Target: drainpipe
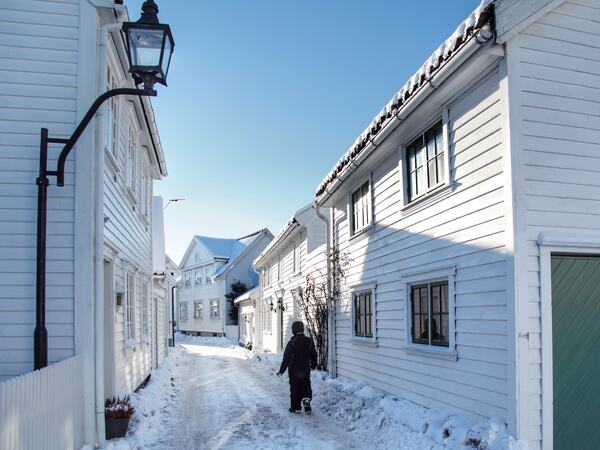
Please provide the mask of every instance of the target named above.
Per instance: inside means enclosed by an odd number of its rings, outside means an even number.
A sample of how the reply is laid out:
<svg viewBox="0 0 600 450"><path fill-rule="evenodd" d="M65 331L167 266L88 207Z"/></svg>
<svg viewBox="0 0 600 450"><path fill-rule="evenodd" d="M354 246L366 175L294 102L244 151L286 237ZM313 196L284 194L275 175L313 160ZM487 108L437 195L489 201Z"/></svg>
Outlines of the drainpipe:
<svg viewBox="0 0 600 450"><path fill-rule="evenodd" d="M94 357L95 393L96 441L100 447L105 447L104 392L104 277L103 269L104 217L104 192L103 188L104 176L104 152L106 133L106 115L104 111L110 106L106 104L100 115L101 120L97 121L96 134L96 146L94 166L94 281L95 287L94 310L94 339L95 353ZM99 73L98 92L103 92L107 81L106 74L108 43L108 35L111 31L121 29L121 23L114 23L101 26L99 49L99 62L98 67Z"/></svg>
<svg viewBox="0 0 600 450"><path fill-rule="evenodd" d="M336 378L335 339L335 299L332 298L332 282L331 253L331 221L324 215L320 212L320 206L316 201L312 205L316 214L326 225L326 270L328 306L329 311L328 318L328 368L329 374L332 378Z"/></svg>
<svg viewBox="0 0 600 450"><path fill-rule="evenodd" d="M172 315L171 319L172 337L172 347L175 347L175 300L174 302L175 294L175 288L176 290L177 286L175 283L171 288L171 307Z"/></svg>

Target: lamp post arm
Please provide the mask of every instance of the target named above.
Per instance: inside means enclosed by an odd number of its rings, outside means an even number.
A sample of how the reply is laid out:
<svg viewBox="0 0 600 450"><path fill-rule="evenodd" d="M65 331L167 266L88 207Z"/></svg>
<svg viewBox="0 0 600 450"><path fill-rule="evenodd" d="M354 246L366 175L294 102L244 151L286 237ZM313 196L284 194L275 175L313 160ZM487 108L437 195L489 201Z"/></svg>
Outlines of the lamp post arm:
<svg viewBox="0 0 600 450"><path fill-rule="evenodd" d="M55 175L57 178L57 186L64 186L64 177L66 160L69 154L89 123L90 123L97 111L104 102L109 99L116 96L123 95L150 96L156 96L157 92L151 88L145 88L142 90L134 88L116 88L108 91L102 94L96 99L71 136L68 140L48 138L48 141L52 143L64 143L65 145L60 154L58 160L56 172L47 171L47 175Z"/></svg>

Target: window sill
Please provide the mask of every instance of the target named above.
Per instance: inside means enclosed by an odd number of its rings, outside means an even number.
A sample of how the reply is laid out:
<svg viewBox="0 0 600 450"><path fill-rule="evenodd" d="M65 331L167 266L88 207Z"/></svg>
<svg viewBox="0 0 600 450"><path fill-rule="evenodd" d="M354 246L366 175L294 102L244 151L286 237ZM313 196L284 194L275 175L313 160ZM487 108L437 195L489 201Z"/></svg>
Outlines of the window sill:
<svg viewBox="0 0 600 450"><path fill-rule="evenodd" d="M408 345L403 348L409 354L413 355L433 358L446 360L451 361L457 361L458 357L457 352L448 349L444 349L436 347L423 345L422 346L414 344L416 345Z"/></svg>
<svg viewBox="0 0 600 450"><path fill-rule="evenodd" d="M120 171L118 165L117 158L113 155L112 151L105 147L105 155L107 162L108 160L109 165L115 174L119 172Z"/></svg>
<svg viewBox="0 0 600 450"><path fill-rule="evenodd" d="M369 225L361 229L350 235L350 241L351 241L367 234L374 228L374 222L372 221Z"/></svg>
<svg viewBox="0 0 600 450"><path fill-rule="evenodd" d="M400 210L403 212L416 212L421 210L427 207L432 203L448 195L452 192L453 185L449 183L445 183L436 187L429 192L404 205Z"/></svg>
<svg viewBox="0 0 600 450"><path fill-rule="evenodd" d="M357 345L369 347L378 347L378 343L376 338L363 338L354 336L350 339L352 343Z"/></svg>

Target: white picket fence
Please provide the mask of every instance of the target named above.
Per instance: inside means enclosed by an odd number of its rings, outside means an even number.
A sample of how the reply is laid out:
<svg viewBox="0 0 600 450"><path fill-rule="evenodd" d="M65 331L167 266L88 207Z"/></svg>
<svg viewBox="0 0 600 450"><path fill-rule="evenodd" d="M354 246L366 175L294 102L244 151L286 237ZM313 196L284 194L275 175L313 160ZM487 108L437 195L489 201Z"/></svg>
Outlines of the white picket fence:
<svg viewBox="0 0 600 450"><path fill-rule="evenodd" d="M83 445L83 399L82 362L80 356L75 356L43 369L0 382L0 450L47 450L78 449Z"/></svg>

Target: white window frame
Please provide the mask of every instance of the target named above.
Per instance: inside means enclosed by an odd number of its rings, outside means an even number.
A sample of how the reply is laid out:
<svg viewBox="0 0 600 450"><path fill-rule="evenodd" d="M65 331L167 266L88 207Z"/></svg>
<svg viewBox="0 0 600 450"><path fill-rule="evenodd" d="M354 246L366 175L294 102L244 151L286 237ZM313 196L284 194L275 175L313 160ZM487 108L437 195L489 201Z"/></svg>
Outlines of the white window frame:
<svg viewBox="0 0 600 450"><path fill-rule="evenodd" d="M193 314L194 319L197 319L202 320L203 318L203 301L201 300L198 300L194 301L194 316Z"/></svg>
<svg viewBox="0 0 600 450"><path fill-rule="evenodd" d="M136 277L134 271L126 271L125 276L125 296L124 321L125 339L129 347L135 340L136 330L135 314L136 310Z"/></svg>
<svg viewBox="0 0 600 450"><path fill-rule="evenodd" d="M293 272L294 274L298 274L301 273L301 249L300 242L296 241L292 244Z"/></svg>
<svg viewBox="0 0 600 450"><path fill-rule="evenodd" d="M220 318L220 300L218 299L210 299L212 300L209 300L210 316L211 321L212 320L216 320ZM215 303L217 308L216 310L216 314L214 314L213 306L215 305Z"/></svg>
<svg viewBox="0 0 600 450"><path fill-rule="evenodd" d="M188 319L188 313L187 306L187 302L180 302L179 305L179 320L182 321L187 321Z"/></svg>
<svg viewBox="0 0 600 450"><path fill-rule="evenodd" d="M281 254L279 254L277 258L277 281L279 284L282 280L283 272L282 268L283 258Z"/></svg>
<svg viewBox="0 0 600 450"><path fill-rule="evenodd" d="M374 226L374 202L372 173L370 173L367 177L363 177L360 181L351 188L348 194L348 226L350 238L352 238L361 235ZM353 195L362 188L367 183L369 191L367 195L367 199L368 203L367 207L368 219L368 223L359 228L355 229Z"/></svg>
<svg viewBox="0 0 600 450"><path fill-rule="evenodd" d="M184 287L190 287L191 285L191 272L185 272L184 275Z"/></svg>
<svg viewBox="0 0 600 450"><path fill-rule="evenodd" d="M206 284L212 284L212 280L213 270L212 266L207 266L205 270L206 271L205 280Z"/></svg>
<svg viewBox="0 0 600 450"><path fill-rule="evenodd" d="M261 307L262 307L262 325L264 334L273 335L273 328L272 324L273 320L272 313L270 306L271 301L271 297L263 299Z"/></svg>
<svg viewBox="0 0 600 450"><path fill-rule="evenodd" d="M152 187L152 178L150 172L150 163L148 155L148 147L142 146L145 151L141 154L141 172L142 176L141 181L140 210L142 216L149 224L151 209Z"/></svg>
<svg viewBox="0 0 600 450"><path fill-rule="evenodd" d="M105 106L106 116L105 127L106 125L105 136L105 153L110 164L115 173L120 171L119 162L119 142L121 107L121 102L119 96L115 96L110 99ZM106 81L106 91L117 88L121 85L122 81L121 73L118 69L112 49L110 45L107 52Z"/></svg>
<svg viewBox="0 0 600 450"><path fill-rule="evenodd" d="M450 153L449 130L449 110L447 106L442 109L441 113L436 114L432 119L428 120L423 128L403 145L401 147L399 166L400 184L402 191L403 209L408 208L421 203L422 201L451 186ZM407 154L407 147L437 124L441 119L442 125L443 156L444 162L443 181L431 187L426 186L425 192L412 199L409 199L409 168ZM427 164L426 158L425 154L425 164Z"/></svg>
<svg viewBox="0 0 600 450"><path fill-rule="evenodd" d="M141 299L142 303L141 308L141 335L142 339L149 337L150 321L150 316L149 318L150 310L150 304L149 306L150 297L149 284L147 280L144 280L143 285L141 288Z"/></svg>
<svg viewBox="0 0 600 450"><path fill-rule="evenodd" d="M270 287L271 285L271 267L273 267L269 264L267 264L264 269L265 279L265 287Z"/></svg>
<svg viewBox="0 0 600 450"><path fill-rule="evenodd" d="M203 270L204 269L200 268L194 271L194 284L197 285L202 285L204 280L203 273L202 275Z"/></svg>
<svg viewBox="0 0 600 450"><path fill-rule="evenodd" d="M349 290L351 311L351 340L355 343L377 346L377 303L376 294L377 286L376 282L372 282L368 283L361 283L350 286ZM355 323L356 319L355 302L354 300L355 296L364 293L370 293L372 305L371 328L373 333L372 337L357 336L355 333Z"/></svg>
<svg viewBox="0 0 600 450"><path fill-rule="evenodd" d="M408 271L400 274L404 292L405 302L405 319L406 323L405 340L404 348L409 353L434 357L456 361L458 356L456 349L455 277L457 269L455 265L443 265L417 271ZM412 314L410 296L412 286L416 285L446 281L448 281L448 314L449 334L448 339L449 343L448 347L437 346L412 342Z"/></svg>

